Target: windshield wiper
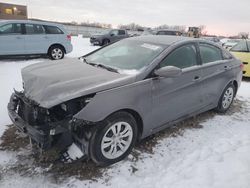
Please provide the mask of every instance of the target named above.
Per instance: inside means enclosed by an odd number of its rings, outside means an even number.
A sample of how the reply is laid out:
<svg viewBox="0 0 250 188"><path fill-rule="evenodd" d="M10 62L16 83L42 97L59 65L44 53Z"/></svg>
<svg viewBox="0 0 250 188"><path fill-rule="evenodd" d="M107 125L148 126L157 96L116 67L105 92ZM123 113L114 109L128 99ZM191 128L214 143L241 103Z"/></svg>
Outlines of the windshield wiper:
<svg viewBox="0 0 250 188"><path fill-rule="evenodd" d="M103 68L109 71L118 73L118 70L114 68L101 64L96 64L97 67Z"/></svg>
<svg viewBox="0 0 250 188"><path fill-rule="evenodd" d="M118 73L118 70L114 68L101 64L92 63L87 61L86 58L83 58L83 61L87 64L97 67L99 67L105 69L109 71Z"/></svg>
<svg viewBox="0 0 250 188"><path fill-rule="evenodd" d="M82 58L83 61L87 64L97 67L99 65L97 64L88 62L86 58Z"/></svg>
<svg viewBox="0 0 250 188"><path fill-rule="evenodd" d="M81 58L83 61L84 62L87 64L90 64L85 57L81 57Z"/></svg>

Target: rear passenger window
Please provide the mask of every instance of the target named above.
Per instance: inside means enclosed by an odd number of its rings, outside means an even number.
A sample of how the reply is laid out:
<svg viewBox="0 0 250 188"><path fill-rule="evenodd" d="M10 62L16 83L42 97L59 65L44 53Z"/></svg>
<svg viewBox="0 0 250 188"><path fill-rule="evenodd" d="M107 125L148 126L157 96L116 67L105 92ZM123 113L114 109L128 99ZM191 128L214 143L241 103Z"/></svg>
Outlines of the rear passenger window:
<svg viewBox="0 0 250 188"><path fill-rule="evenodd" d="M42 25L30 24L25 24L26 34L30 35L31 34L45 34L45 30Z"/></svg>
<svg viewBox="0 0 250 188"><path fill-rule="evenodd" d="M165 31L160 31L156 34L159 35L165 35L166 34Z"/></svg>
<svg viewBox="0 0 250 188"><path fill-rule="evenodd" d="M125 31L123 30L119 30L118 34L121 35L125 35Z"/></svg>
<svg viewBox="0 0 250 188"><path fill-rule="evenodd" d="M13 35L22 34L21 24L17 23L12 23L14 24L7 24L0 27L0 35Z"/></svg>
<svg viewBox="0 0 250 188"><path fill-rule="evenodd" d="M177 34L173 31L166 31L166 35L175 35Z"/></svg>
<svg viewBox="0 0 250 188"><path fill-rule="evenodd" d="M225 50L223 50L223 58L227 60L230 59L234 58L233 57L230 53L229 51Z"/></svg>
<svg viewBox="0 0 250 188"><path fill-rule="evenodd" d="M46 30L46 34L63 34L63 31L58 28L59 27L53 26L44 26L45 30Z"/></svg>
<svg viewBox="0 0 250 188"><path fill-rule="evenodd" d="M196 49L194 45L185 45L175 50L164 59L160 65L160 67L171 66L175 66L179 68L185 68L197 65L197 56Z"/></svg>
<svg viewBox="0 0 250 188"><path fill-rule="evenodd" d="M200 51L201 57L203 64L204 64L216 61L223 60L222 53L220 49L211 45L205 44L200 44Z"/></svg>

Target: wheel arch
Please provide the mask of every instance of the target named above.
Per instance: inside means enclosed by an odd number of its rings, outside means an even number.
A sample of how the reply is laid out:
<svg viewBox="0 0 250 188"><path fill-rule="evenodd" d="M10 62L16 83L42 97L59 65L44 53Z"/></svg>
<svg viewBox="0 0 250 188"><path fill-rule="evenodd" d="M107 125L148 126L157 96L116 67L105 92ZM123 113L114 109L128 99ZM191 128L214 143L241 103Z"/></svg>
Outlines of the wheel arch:
<svg viewBox="0 0 250 188"><path fill-rule="evenodd" d="M47 54L49 54L51 48L57 46L63 47L62 48L64 52L65 53L66 53L66 49L65 48L62 44L58 43L53 43L55 44L50 45L47 51Z"/></svg>
<svg viewBox="0 0 250 188"><path fill-rule="evenodd" d="M232 83L235 87L236 91L235 92L235 96L237 94L238 88L238 82L235 80L233 80Z"/></svg>
<svg viewBox="0 0 250 188"><path fill-rule="evenodd" d="M118 112L126 112L133 116L135 118L137 125L138 131L137 140L140 140L143 132L143 120L140 114L136 111L132 109L126 108L122 109L121 109L114 112L108 115L105 119L110 116Z"/></svg>
<svg viewBox="0 0 250 188"><path fill-rule="evenodd" d="M229 84L233 84L236 90L235 92L235 96L236 96L239 85L237 81L238 80L233 79L231 80L230 80L227 82L226 83L223 87L221 85L219 93L217 94L219 94L215 102L216 106L218 104L220 100L224 90L225 90L225 89Z"/></svg>

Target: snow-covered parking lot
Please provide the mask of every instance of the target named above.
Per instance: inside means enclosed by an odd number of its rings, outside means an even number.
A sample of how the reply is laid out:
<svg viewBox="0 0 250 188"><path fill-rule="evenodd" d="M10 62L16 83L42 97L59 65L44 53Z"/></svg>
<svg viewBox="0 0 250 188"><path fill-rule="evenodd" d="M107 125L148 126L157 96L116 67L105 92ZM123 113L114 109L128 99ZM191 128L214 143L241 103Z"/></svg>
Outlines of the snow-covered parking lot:
<svg viewBox="0 0 250 188"><path fill-rule="evenodd" d="M132 153L126 160L107 168L99 168L91 163L81 162L74 164L67 164L63 165L54 162L47 157L36 156L31 150L27 139L13 128L7 113L7 104L10 96L14 88L20 89L22 85L20 69L28 65L46 60L42 58L22 60L9 59L0 61L0 135L1 137L0 143L0 187L7 188L25 187L23 188L68 187L74 188L81 187L131 187L137 187L150 188L157 187L161 188L165 187L170 188L250 188L250 79L244 79L234 103L230 110L224 115L217 114L213 112L208 112L180 123L177 126L161 132L139 143ZM78 37L73 37L72 42L75 50L65 58L77 57L87 53L97 48L89 45L89 40Z"/></svg>

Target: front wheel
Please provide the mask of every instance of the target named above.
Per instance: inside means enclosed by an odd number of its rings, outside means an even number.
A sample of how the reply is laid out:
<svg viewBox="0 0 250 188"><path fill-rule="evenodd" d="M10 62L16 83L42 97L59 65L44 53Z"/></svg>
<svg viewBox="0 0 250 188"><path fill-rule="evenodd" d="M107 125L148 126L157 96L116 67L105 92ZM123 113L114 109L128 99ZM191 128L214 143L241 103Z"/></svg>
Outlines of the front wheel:
<svg viewBox="0 0 250 188"><path fill-rule="evenodd" d="M49 50L48 54L49 56L52 60L57 60L65 58L64 57L64 53L65 55L63 48L60 46L59 46L55 45L57 46L52 46Z"/></svg>
<svg viewBox="0 0 250 188"><path fill-rule="evenodd" d="M104 39L102 43L103 46L107 45L111 42L107 39Z"/></svg>
<svg viewBox="0 0 250 188"><path fill-rule="evenodd" d="M224 90L220 98L218 105L216 109L218 112L223 113L227 111L230 107L232 103L236 93L236 89L234 85L231 82Z"/></svg>
<svg viewBox="0 0 250 188"><path fill-rule="evenodd" d="M90 152L92 160L97 164L101 166L105 166L110 165L119 161L125 158L130 153L132 149L135 144L137 136L137 126L136 121L132 115L126 112L118 112L108 117L105 121L104 119L103 125L96 130L91 140L90 145Z"/></svg>

